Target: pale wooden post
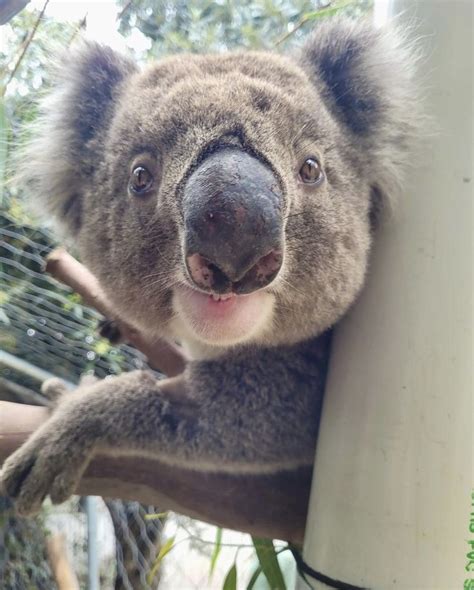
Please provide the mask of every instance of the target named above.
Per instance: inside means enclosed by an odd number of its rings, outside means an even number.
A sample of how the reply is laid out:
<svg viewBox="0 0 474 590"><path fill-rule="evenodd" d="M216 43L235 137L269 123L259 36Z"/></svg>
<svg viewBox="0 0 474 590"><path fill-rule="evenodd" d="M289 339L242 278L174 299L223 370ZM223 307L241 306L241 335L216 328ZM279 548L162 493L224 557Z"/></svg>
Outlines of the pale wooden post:
<svg viewBox="0 0 474 590"><path fill-rule="evenodd" d="M473 455L472 354L473 117L472 108L473 45L472 1L405 1L392 2L392 13L404 12L399 20L403 27L416 17L416 34L426 52L421 74L427 88L427 110L436 118L439 131L431 138L422 163L411 172L395 219L383 228L377 238L367 286L355 308L337 329L323 414L305 542L305 559L310 566L333 578L373 589L445 590L474 588L464 581L474 579ZM315 583L313 587L327 590L327 586Z"/></svg>

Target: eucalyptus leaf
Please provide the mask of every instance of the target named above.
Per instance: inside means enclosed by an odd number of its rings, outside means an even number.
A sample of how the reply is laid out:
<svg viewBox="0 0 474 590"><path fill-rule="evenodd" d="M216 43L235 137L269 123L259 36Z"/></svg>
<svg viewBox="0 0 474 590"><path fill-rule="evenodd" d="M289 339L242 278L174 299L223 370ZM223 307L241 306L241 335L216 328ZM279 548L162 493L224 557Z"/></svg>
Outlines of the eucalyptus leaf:
<svg viewBox="0 0 474 590"><path fill-rule="evenodd" d="M332 16L338 13L342 9L354 4L354 0L343 0L327 7L304 15L303 20L312 20L320 18Z"/></svg>
<svg viewBox="0 0 474 590"><path fill-rule="evenodd" d="M168 512L159 512L161 513L157 513L147 514L145 516L145 520L156 520L166 518L168 514Z"/></svg>
<svg viewBox="0 0 474 590"><path fill-rule="evenodd" d="M151 585L153 580L159 569L161 565L163 558L170 552L174 545L175 537L173 536L168 539L161 547L157 557L156 558L154 563L147 576L147 582Z"/></svg>
<svg viewBox="0 0 474 590"><path fill-rule="evenodd" d="M216 530L216 538L213 552L211 557L209 577L212 577L217 561L219 554L221 550L222 536L222 528L218 527Z"/></svg>
<svg viewBox="0 0 474 590"><path fill-rule="evenodd" d="M237 586L237 568L235 562L234 564L230 569L227 574L223 585L223 590L236 590Z"/></svg>
<svg viewBox="0 0 474 590"><path fill-rule="evenodd" d="M262 572L262 567L258 566L253 573L246 588L246 590L253 590L254 587L257 581L257 580Z"/></svg>
<svg viewBox="0 0 474 590"><path fill-rule="evenodd" d="M272 540L254 537L252 539L261 568L270 586L271 590L286 590L286 585L278 561L276 552Z"/></svg>

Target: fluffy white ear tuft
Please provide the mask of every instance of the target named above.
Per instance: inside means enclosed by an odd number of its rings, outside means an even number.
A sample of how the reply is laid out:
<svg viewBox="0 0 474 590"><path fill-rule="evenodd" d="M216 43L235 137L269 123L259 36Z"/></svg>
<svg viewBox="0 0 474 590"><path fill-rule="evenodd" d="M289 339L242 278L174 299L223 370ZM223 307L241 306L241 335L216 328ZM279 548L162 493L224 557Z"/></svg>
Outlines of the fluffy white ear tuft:
<svg viewBox="0 0 474 590"><path fill-rule="evenodd" d="M136 69L134 62L99 44L81 41L78 45L64 53L51 69L52 89L40 104L40 113L36 122L27 129L29 140L19 149L15 164L17 180L28 191L33 205L44 215L45 211L58 219L71 232L76 233L81 224L81 194L84 178L93 172L98 151L110 123L122 84Z"/></svg>
<svg viewBox="0 0 474 590"><path fill-rule="evenodd" d="M397 196L406 166L412 160L414 147L426 124L422 111L420 96L420 84L417 78L417 67L420 56L417 50L395 26L377 28L366 20L331 19L317 26L299 54L299 61L320 92L329 110L340 124L349 141L370 163L369 172L372 176L369 180L378 193L389 199Z"/></svg>

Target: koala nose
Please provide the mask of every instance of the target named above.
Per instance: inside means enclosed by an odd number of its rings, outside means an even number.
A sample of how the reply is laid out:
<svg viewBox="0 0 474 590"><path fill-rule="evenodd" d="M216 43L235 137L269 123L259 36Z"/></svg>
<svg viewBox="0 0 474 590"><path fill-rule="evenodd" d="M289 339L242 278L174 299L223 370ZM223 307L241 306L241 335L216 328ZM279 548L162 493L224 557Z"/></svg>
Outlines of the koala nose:
<svg viewBox="0 0 474 590"><path fill-rule="evenodd" d="M278 182L272 171L255 157L239 149L227 148L213 153L191 174L185 186L183 198L183 210L185 230L185 241L184 250L186 265L191 279L199 288L218 293L234 292L240 294L249 293L266 286L278 275L282 262L283 243L282 216L282 193Z"/></svg>

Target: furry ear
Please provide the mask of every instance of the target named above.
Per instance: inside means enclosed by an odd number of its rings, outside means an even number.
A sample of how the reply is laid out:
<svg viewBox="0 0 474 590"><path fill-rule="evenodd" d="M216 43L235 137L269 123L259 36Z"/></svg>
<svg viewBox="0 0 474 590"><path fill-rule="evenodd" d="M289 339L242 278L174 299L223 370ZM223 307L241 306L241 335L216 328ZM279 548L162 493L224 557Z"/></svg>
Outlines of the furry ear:
<svg viewBox="0 0 474 590"><path fill-rule="evenodd" d="M111 120L122 84L136 69L135 63L111 50L95 43L83 42L77 47L65 53L59 63L52 68L51 76L52 88L41 104L39 117L32 130L27 129L30 138L19 152L15 167L20 170L19 181L27 187L33 204L38 203L40 210L45 208L75 233L81 225L81 194L85 178L93 173L102 144Z"/></svg>
<svg viewBox="0 0 474 590"><path fill-rule="evenodd" d="M403 174L403 169L412 156L414 143L420 131L421 116L418 86L415 81L417 55L413 47L406 43L396 28L375 28L370 22L334 19L318 25L302 49L299 61L319 91L328 109L339 123L343 132L353 147L360 151L368 164L369 183L386 198L397 194Z"/></svg>

